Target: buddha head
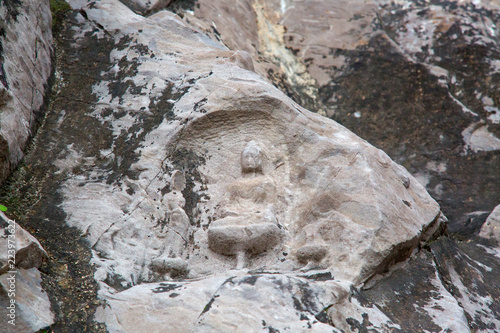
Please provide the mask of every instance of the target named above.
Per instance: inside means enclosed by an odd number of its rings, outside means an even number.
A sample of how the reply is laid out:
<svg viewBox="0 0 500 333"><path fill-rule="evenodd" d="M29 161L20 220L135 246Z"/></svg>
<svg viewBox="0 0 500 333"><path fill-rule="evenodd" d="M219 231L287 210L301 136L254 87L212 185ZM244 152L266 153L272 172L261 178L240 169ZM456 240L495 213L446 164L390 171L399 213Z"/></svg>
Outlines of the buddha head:
<svg viewBox="0 0 500 333"><path fill-rule="evenodd" d="M258 173L263 173L263 166L262 168L263 160L263 154L261 148L256 141L252 140L246 144L241 154L241 165L243 174Z"/></svg>

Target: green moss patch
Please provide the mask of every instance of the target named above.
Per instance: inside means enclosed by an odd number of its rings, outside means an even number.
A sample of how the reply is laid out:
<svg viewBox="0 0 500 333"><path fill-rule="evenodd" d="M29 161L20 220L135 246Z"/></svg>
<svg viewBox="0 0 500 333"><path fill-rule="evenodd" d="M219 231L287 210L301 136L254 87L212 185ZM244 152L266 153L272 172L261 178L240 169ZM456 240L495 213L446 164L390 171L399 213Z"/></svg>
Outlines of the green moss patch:
<svg viewBox="0 0 500 333"><path fill-rule="evenodd" d="M50 0L50 5L52 17L52 28L53 30L57 29L57 28L62 21L64 14L71 10L70 6L66 1L62 0Z"/></svg>

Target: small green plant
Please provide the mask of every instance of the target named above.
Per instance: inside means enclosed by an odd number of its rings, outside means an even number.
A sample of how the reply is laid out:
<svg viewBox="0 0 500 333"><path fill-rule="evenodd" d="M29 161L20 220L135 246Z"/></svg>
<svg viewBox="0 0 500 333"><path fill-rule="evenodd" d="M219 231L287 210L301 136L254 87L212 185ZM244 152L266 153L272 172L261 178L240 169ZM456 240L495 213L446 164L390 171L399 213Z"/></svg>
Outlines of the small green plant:
<svg viewBox="0 0 500 333"><path fill-rule="evenodd" d="M57 28L62 19L63 15L67 12L71 10L71 8L69 4L64 0L50 0L50 5L52 16L52 28L53 30Z"/></svg>
<svg viewBox="0 0 500 333"><path fill-rule="evenodd" d="M7 211L7 207L3 205L0 204L0 211L4 212Z"/></svg>
<svg viewBox="0 0 500 333"><path fill-rule="evenodd" d="M0 187L0 198L1 206L8 208L8 217L19 221L24 219L26 214L32 205L36 203L41 197L39 182L34 176L31 170L22 163L21 162L11 175ZM2 211L4 210L0 207Z"/></svg>

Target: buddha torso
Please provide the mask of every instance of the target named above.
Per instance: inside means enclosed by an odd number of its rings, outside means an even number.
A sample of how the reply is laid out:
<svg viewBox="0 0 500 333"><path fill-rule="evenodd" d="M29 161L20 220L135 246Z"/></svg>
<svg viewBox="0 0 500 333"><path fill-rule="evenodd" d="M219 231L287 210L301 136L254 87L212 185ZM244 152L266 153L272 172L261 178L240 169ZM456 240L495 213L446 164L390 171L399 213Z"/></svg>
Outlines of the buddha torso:
<svg viewBox="0 0 500 333"><path fill-rule="evenodd" d="M261 253L279 244L282 238L283 232L279 226L273 210L273 205L276 201L277 195L276 185L273 179L263 174L262 159L262 152L256 141L251 141L244 147L241 157L242 176L229 184L226 189L226 194L221 203L221 217L211 224L208 233L209 246L212 251L226 255L236 255L238 259L237 269L245 266L245 257L249 254L256 254Z"/></svg>

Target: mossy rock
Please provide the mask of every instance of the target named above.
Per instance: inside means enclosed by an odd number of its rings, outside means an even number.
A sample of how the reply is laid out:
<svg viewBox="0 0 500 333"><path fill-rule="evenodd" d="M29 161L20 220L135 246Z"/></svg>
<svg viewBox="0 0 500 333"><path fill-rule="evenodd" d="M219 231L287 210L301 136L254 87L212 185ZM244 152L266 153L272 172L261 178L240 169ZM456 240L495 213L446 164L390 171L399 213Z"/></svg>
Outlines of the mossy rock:
<svg viewBox="0 0 500 333"><path fill-rule="evenodd" d="M71 10L71 7L66 1L62 0L50 0L50 5L52 17L52 30L58 29L57 28L61 22L64 15L66 13Z"/></svg>

